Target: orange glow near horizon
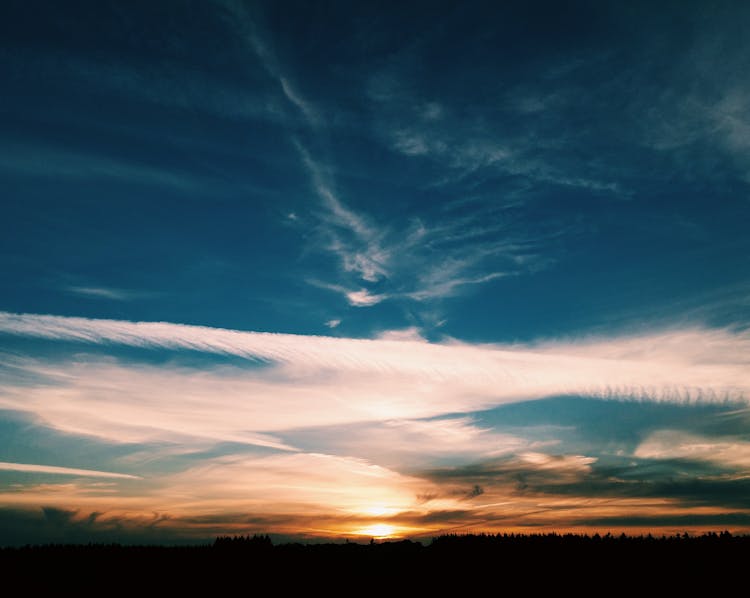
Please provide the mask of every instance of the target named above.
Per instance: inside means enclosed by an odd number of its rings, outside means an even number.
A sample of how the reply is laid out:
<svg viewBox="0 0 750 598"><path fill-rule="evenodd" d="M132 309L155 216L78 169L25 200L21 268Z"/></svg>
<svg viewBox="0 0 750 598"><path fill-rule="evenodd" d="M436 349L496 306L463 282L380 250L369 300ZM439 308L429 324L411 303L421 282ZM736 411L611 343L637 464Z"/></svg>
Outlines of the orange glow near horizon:
<svg viewBox="0 0 750 598"><path fill-rule="evenodd" d="M378 524L374 524L360 529L354 532L357 535L373 537L373 538L378 539L392 538L397 536L395 527L387 524L380 523Z"/></svg>

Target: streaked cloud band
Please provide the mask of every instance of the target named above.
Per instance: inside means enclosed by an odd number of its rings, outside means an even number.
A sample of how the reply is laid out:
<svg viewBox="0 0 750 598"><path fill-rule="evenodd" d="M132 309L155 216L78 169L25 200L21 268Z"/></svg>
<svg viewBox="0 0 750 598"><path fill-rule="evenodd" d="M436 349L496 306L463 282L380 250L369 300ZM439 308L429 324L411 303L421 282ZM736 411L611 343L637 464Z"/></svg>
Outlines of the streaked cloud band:
<svg viewBox="0 0 750 598"><path fill-rule="evenodd" d="M370 421L409 420L482 410L507 403L570 394L604 398L686 403L744 401L750 394L750 339L747 333L702 329L678 330L641 336L558 341L526 345L473 345L452 340L434 344L417 337L386 334L376 340L249 332L167 323L102 320L44 315L0 313L0 332L28 337L155 349L188 350L238 357L267 364L262 368L223 364L196 369L172 364L144 365L97 355L62 363L15 357L14 366L45 382L37 384L6 383L0 386L0 407L33 413L55 427L77 433L100 435L121 441L165 440L188 437L243 442L285 450L296 450L273 434L289 429Z"/></svg>
<svg viewBox="0 0 750 598"><path fill-rule="evenodd" d="M4 462L0 462L0 471L7 471L59 475L64 475L86 477L110 478L129 479L141 479L134 475L110 472L94 470L44 465Z"/></svg>

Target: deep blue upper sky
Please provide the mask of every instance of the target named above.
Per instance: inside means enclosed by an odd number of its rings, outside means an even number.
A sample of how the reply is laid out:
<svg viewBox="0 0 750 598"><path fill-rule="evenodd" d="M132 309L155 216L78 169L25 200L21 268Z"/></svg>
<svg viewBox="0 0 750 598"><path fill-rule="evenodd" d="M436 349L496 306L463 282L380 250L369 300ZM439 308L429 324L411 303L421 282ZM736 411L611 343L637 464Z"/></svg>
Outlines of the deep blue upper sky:
<svg viewBox="0 0 750 598"><path fill-rule="evenodd" d="M335 333L366 337L383 330L417 325L427 337L446 335L469 340L504 341L687 320L713 325L748 324L749 188L747 11L734 3L459 3L411 2L402 7L358 3L108 2L4 2L0 22L2 228L0 232L0 310L189 323L253 330L325 334L327 321L342 320ZM383 300L368 306L351 305L344 293L362 290ZM345 213L337 215L324 193L331 192Z"/></svg>

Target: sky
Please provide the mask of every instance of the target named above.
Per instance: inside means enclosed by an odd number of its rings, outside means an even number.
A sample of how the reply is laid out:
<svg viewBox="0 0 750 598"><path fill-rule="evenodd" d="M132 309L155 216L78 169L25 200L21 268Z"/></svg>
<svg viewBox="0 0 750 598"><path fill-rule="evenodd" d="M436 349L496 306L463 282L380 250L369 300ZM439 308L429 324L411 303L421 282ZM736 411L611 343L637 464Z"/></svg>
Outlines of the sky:
<svg viewBox="0 0 750 598"><path fill-rule="evenodd" d="M262 533L293 540L417 538L464 532L698 533L708 530L750 531L750 40L750 5L736 2L245 2L238 0L141 2L4 0L0 10L0 545L54 542L184 543L208 541L217 535Z"/></svg>

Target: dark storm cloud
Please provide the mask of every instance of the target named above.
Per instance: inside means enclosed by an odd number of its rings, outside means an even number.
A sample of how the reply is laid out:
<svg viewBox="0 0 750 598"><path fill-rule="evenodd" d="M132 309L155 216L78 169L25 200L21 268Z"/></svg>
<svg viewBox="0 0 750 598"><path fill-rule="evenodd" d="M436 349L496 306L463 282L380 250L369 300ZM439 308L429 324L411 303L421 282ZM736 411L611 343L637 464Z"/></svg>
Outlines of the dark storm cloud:
<svg viewBox="0 0 750 598"><path fill-rule="evenodd" d="M31 544L113 543L138 544L193 543L199 540L209 541L211 537L209 533L201 538L200 534L185 534L183 530L166 529L157 527L164 521L156 516L151 522L141 522L136 524L131 520L108 516L102 519L102 513L91 513L81 517L77 511L49 506L37 509L0 508L0 546L13 546Z"/></svg>
<svg viewBox="0 0 750 598"><path fill-rule="evenodd" d="M654 530L654 535L659 535L659 528L672 528L682 529L694 527L710 527L717 530L729 528L745 527L750 524L750 513L744 512L734 513L696 514L680 514L656 516L641 516L635 515L629 516L597 517L577 519L569 523L578 526L588 526L599 529L614 528L625 528L629 527Z"/></svg>
<svg viewBox="0 0 750 598"><path fill-rule="evenodd" d="M750 509L750 478L746 477L745 472L712 464L687 460L664 460L604 457L583 468L569 457L549 456L547 463L553 466L540 467L515 457L424 472L425 477L447 488L461 487L468 488L480 483L486 491L498 490L517 497L529 496L626 499L631 498L650 498L675 499L679 505Z"/></svg>

